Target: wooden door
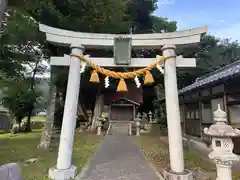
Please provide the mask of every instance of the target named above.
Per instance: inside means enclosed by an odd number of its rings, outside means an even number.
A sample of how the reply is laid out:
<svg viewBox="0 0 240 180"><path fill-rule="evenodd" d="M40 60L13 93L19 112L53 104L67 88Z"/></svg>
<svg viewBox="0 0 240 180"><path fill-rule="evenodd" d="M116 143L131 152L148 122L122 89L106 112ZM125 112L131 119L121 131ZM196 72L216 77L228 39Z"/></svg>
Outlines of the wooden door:
<svg viewBox="0 0 240 180"><path fill-rule="evenodd" d="M132 121L133 119L133 107L135 106L121 106L123 105L119 106L115 105L111 107L111 121Z"/></svg>
<svg viewBox="0 0 240 180"><path fill-rule="evenodd" d="M200 123L201 123L200 119L199 110L199 104L195 103L190 104L186 105L185 114L185 132L188 136L189 135L200 137L201 135Z"/></svg>

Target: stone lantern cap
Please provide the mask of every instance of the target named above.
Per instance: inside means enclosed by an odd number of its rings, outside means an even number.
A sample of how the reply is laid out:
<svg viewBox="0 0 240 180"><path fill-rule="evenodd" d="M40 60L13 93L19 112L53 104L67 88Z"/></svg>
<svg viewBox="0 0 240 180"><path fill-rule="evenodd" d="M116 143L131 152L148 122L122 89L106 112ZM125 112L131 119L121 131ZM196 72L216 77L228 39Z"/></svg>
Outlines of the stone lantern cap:
<svg viewBox="0 0 240 180"><path fill-rule="evenodd" d="M234 129L229 125L226 124L227 120L227 116L225 112L220 108L220 104L218 104L218 108L214 113L214 118L215 124L212 125L208 128L204 128L204 133L207 135L217 137L229 137L240 136L240 130L236 129Z"/></svg>
<svg viewBox="0 0 240 180"><path fill-rule="evenodd" d="M92 114L92 112L91 111L87 111L87 113L90 117Z"/></svg>
<svg viewBox="0 0 240 180"><path fill-rule="evenodd" d="M209 158L214 160L217 163L226 164L224 165L229 165L237 163L239 161L239 157L233 153L231 152L224 152L218 151L214 151L209 154Z"/></svg>
<svg viewBox="0 0 240 180"><path fill-rule="evenodd" d="M135 119L135 121L141 121L141 115L142 114L138 113Z"/></svg>
<svg viewBox="0 0 240 180"><path fill-rule="evenodd" d="M97 116L97 120L96 125L98 126L102 126L102 122L103 123L105 119L103 115L102 117L102 113L98 118Z"/></svg>
<svg viewBox="0 0 240 180"><path fill-rule="evenodd" d="M219 103L218 106L217 110L213 113L214 119L214 120L216 123L221 122L222 122L226 123L227 121L227 116L226 112L224 112L221 108Z"/></svg>

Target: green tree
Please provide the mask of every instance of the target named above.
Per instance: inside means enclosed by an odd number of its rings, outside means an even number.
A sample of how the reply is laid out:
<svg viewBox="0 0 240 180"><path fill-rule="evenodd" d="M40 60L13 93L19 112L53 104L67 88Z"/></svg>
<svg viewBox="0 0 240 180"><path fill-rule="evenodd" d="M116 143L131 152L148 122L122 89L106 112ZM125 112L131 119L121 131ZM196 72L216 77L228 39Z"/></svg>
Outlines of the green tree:
<svg viewBox="0 0 240 180"><path fill-rule="evenodd" d="M23 65L28 62L33 61L33 47L37 47L39 44L38 39L39 41L39 36L37 23L33 20L23 11L13 8L9 12L10 16L8 22L7 32L1 37L0 42L0 72L1 76L4 76L9 78L13 78L16 76L22 76L27 68Z"/></svg>
<svg viewBox="0 0 240 180"><path fill-rule="evenodd" d="M143 33L152 32L153 22L152 16L151 15L157 7L156 2L157 4L157 0L150 0L152 1L146 0L130 0L128 4L128 8L127 12L129 20L132 22L131 28L133 33Z"/></svg>
<svg viewBox="0 0 240 180"><path fill-rule="evenodd" d="M41 35L38 31L38 24L29 14L22 10L18 8L10 8L7 31L2 37L0 41L1 45L0 64L0 87L3 88L4 95L2 98L3 105L8 108L15 117L18 123L21 121L22 115L26 115L26 110L28 118L27 129L30 132L30 119L38 94L35 90L35 75L43 70L40 66L40 63L44 57L43 48L44 47L41 42L43 39ZM19 104L19 109L14 110L13 108Z"/></svg>
<svg viewBox="0 0 240 180"><path fill-rule="evenodd" d="M173 32L177 30L177 22L175 21L170 21L169 19L161 17L153 16L152 17L153 25L152 29L154 33L170 32Z"/></svg>
<svg viewBox="0 0 240 180"><path fill-rule="evenodd" d="M6 84L6 86L2 91L1 103L9 110L11 115L16 121L16 123L20 125L22 121L23 118L28 115L29 109L31 109L35 102L38 95L38 94L29 90L28 83L24 80L20 80L22 81L16 80L18 81L11 81L10 83Z"/></svg>
<svg viewBox="0 0 240 180"><path fill-rule="evenodd" d="M76 31L89 32L102 32L115 33L120 31L124 31L130 29L126 26L130 26L123 20L126 18L124 13L127 5L127 0L122 0L118 1L112 0L74 0L60 1L44 0L40 1L36 0L25 0L24 3L20 4L13 3L12 5L20 6L26 10L33 18L42 23L48 25L55 27L60 28Z"/></svg>
<svg viewBox="0 0 240 180"><path fill-rule="evenodd" d="M197 67L193 69L189 69L186 71L180 71L178 72L179 88L181 88L194 82L198 77L203 76L203 75L216 70L239 59L240 55L240 47L238 42L236 41L231 41L228 39L220 39L213 36L208 35L204 35L202 38L200 43L196 46L190 46L192 47L182 49L182 50L177 53L182 54L186 57L196 57L197 61Z"/></svg>
<svg viewBox="0 0 240 180"><path fill-rule="evenodd" d="M168 32L172 32L176 30L177 29L176 22L174 21L170 21L166 18L164 18L152 15L153 13L157 8L157 0L150 0L152 1L146 0L129 0L127 12L126 12L128 20L129 21L131 22L132 33L151 33L156 32L154 33Z"/></svg>

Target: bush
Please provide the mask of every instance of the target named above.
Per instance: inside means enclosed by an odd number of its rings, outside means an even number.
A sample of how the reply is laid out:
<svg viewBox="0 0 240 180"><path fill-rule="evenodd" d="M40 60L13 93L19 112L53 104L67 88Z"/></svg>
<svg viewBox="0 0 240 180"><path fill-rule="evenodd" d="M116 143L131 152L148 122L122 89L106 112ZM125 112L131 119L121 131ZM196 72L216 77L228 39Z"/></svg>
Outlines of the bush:
<svg viewBox="0 0 240 180"><path fill-rule="evenodd" d="M13 123L12 131L10 131L14 134L18 133L19 131L20 133L20 125L15 123L14 125Z"/></svg>
<svg viewBox="0 0 240 180"><path fill-rule="evenodd" d="M44 122L38 121L35 122L34 120L31 125L31 128L34 129L42 129L44 126Z"/></svg>

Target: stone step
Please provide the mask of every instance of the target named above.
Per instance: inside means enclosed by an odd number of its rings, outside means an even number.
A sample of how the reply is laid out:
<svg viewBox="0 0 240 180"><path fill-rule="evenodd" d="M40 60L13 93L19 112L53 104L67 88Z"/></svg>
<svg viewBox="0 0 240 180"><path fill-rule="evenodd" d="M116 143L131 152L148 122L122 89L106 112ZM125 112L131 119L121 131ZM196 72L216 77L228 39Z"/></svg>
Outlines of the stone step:
<svg viewBox="0 0 240 180"><path fill-rule="evenodd" d="M111 122L111 128L109 132L110 135L114 135L119 134L124 135L128 135L129 129L128 131L129 126L129 122L127 121L124 122L120 121L115 122L117 121L113 122Z"/></svg>

